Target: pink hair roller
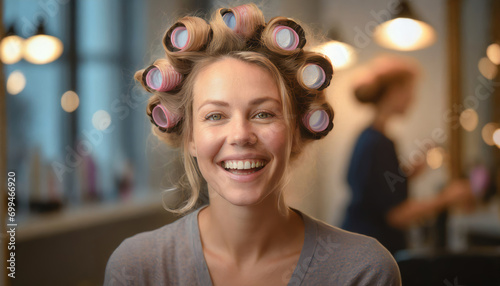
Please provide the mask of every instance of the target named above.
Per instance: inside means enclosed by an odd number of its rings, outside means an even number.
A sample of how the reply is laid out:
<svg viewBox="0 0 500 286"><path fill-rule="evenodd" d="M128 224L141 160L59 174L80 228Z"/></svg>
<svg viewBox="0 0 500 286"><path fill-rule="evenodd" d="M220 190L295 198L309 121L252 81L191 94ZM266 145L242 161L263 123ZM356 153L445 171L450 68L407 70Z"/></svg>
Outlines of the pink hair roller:
<svg viewBox="0 0 500 286"><path fill-rule="evenodd" d="M330 121L329 115L328 114L325 110L319 109L314 109L305 114L303 118L303 122L305 127L312 132L317 133L321 132L327 129L329 125Z"/></svg>
<svg viewBox="0 0 500 286"><path fill-rule="evenodd" d="M265 26L265 20L262 14L254 4L246 4L229 9L220 9L220 13L222 20L228 28L232 30L237 34L241 35L247 38L251 37L255 32L258 26Z"/></svg>
<svg viewBox="0 0 500 286"><path fill-rule="evenodd" d="M280 26L275 27L273 31L273 39L275 44L281 48L288 51L292 51L296 49L298 47L299 43L299 37L296 31L293 29L289 27L280 25Z"/></svg>
<svg viewBox="0 0 500 286"><path fill-rule="evenodd" d="M182 80L182 75L179 73L170 65L155 64L149 68L147 72L146 79L146 83L148 87L156 91L165 92L173 90Z"/></svg>
<svg viewBox="0 0 500 286"><path fill-rule="evenodd" d="M248 17L248 9L249 8L244 5L242 5L229 10L222 15L222 18L226 25L232 30L237 33L244 34L246 33L249 28L245 26L245 20L244 18Z"/></svg>
<svg viewBox="0 0 500 286"><path fill-rule="evenodd" d="M184 26L179 26L173 30L170 37L172 45L176 48L182 51L182 50L186 48L190 40L190 35L186 27Z"/></svg>
<svg viewBox="0 0 500 286"><path fill-rule="evenodd" d="M169 29L165 34L163 38L163 45L167 52L175 53L176 52L182 52L199 51L203 50L211 39L212 31L210 25L205 20L198 17L192 17L188 16L182 18L172 26Z"/></svg>
<svg viewBox="0 0 500 286"><path fill-rule="evenodd" d="M180 117L172 113L162 105L158 104L153 108L152 113L151 115L156 125L165 129L169 129L173 127L180 121Z"/></svg>
<svg viewBox="0 0 500 286"><path fill-rule="evenodd" d="M324 72L323 68L318 65L314 64L307 64L302 70L302 76L303 84L307 87L311 89L318 89L325 83L326 77L325 70Z"/></svg>

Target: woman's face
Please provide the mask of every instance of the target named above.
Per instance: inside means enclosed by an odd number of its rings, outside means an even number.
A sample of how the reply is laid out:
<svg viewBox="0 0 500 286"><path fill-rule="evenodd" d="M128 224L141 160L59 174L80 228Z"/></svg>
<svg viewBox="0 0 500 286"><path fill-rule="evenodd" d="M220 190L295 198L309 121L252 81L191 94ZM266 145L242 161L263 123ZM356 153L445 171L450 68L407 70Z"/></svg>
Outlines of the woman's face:
<svg viewBox="0 0 500 286"><path fill-rule="evenodd" d="M408 79L400 83L392 85L388 91L385 97L385 104L389 105L389 106L393 113L398 114L402 114L406 113L412 102L414 97L414 87L415 89L414 80Z"/></svg>
<svg viewBox="0 0 500 286"><path fill-rule="evenodd" d="M201 172L208 184L211 200L221 198L235 205L242 206L255 204L260 202L275 190L283 177L290 154L290 138L283 112L282 102L277 85L270 72L259 66L232 58L225 58L210 65L201 71L195 80L193 106L193 135L189 145L189 150L192 156L196 157Z"/></svg>

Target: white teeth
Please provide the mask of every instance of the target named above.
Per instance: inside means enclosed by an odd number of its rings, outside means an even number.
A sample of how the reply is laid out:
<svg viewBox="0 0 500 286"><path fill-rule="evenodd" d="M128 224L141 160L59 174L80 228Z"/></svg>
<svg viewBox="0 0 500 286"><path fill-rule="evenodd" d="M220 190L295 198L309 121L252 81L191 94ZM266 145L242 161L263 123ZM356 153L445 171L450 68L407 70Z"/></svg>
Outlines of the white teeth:
<svg viewBox="0 0 500 286"><path fill-rule="evenodd" d="M223 161L221 165L226 169L236 169L245 170L256 168L263 167L267 164L266 163L265 161L253 160L248 160L240 161L233 160L229 161Z"/></svg>

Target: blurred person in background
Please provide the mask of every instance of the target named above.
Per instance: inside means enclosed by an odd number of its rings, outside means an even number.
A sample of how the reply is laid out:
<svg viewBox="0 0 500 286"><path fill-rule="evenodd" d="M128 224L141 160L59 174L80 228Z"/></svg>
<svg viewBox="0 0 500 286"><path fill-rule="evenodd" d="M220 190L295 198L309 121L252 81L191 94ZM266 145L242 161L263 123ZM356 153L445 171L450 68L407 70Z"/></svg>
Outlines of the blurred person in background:
<svg viewBox="0 0 500 286"><path fill-rule="evenodd" d="M406 174L400 167L394 142L389 138L386 131L388 122L395 117L405 114L412 102L419 71L418 65L409 59L390 55L384 55L372 60L358 75L353 86L355 96L358 101L365 104L370 104L375 110L375 115L373 121L360 135L355 144L348 169L347 178L352 194L352 199L348 206L342 227L346 230L367 235L375 238L393 254L397 251L406 248L405 229L424 219L429 218L450 207L459 204L464 204L473 199L468 182L460 180L452 181L434 198L426 200L415 200L408 197L408 182L418 175L425 168L425 161L412 167L412 174Z"/></svg>

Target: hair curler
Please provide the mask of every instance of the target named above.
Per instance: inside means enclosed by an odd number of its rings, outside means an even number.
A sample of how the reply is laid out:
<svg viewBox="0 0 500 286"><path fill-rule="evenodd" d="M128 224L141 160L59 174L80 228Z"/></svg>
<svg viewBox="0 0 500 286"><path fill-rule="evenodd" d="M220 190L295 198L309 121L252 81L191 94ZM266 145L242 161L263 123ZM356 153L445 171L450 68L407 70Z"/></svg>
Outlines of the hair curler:
<svg viewBox="0 0 500 286"><path fill-rule="evenodd" d="M236 21L236 17L233 12L229 10L223 14L222 13L222 18L227 27L228 27L232 30L235 30L237 26ZM241 26L241 23L240 24Z"/></svg>
<svg viewBox="0 0 500 286"><path fill-rule="evenodd" d="M313 109L306 113L303 117L303 123L306 128L310 131L314 133L319 133L325 131L328 127L331 121L328 114L325 110L321 109Z"/></svg>
<svg viewBox="0 0 500 286"><path fill-rule="evenodd" d="M294 50L298 47L299 43L299 37L297 33L292 29L290 27L284 26L278 26L274 29L273 34L273 39L275 44L281 48L288 51L293 50Z"/></svg>
<svg viewBox="0 0 500 286"><path fill-rule="evenodd" d="M182 26L178 26L172 31L171 36L171 42L174 47L180 50L185 49L188 44L190 39L190 35L188 32L186 27Z"/></svg>
<svg viewBox="0 0 500 286"><path fill-rule="evenodd" d="M211 39L212 31L209 24L204 20L198 17L184 17L172 26L166 33L163 39L163 44L166 50L170 52L177 52L198 51L203 50Z"/></svg>
<svg viewBox="0 0 500 286"><path fill-rule="evenodd" d="M163 132L168 132L172 131L172 128L176 126L180 121L181 117L177 116L176 114L172 113L161 104L157 104L153 109L150 116L152 120L151 119L152 123L159 127L159 129Z"/></svg>
<svg viewBox="0 0 500 286"><path fill-rule="evenodd" d="M263 16L259 9L253 4L247 4L239 6L229 9L220 9L219 12L223 22L225 23L228 28L234 31L234 32L247 38L251 37L257 29L258 26L265 26L265 21Z"/></svg>
<svg viewBox="0 0 500 286"><path fill-rule="evenodd" d="M302 81L303 85L304 85L311 89L319 89L324 83L326 79L326 75L324 71L321 67L316 64L307 64L303 67L302 72Z"/></svg>
<svg viewBox="0 0 500 286"><path fill-rule="evenodd" d="M305 33L301 26L291 19L283 17L276 17L271 19L264 29L262 35L264 44L272 51L279 54L285 54L287 55L299 52L304 46L306 42Z"/></svg>
<svg viewBox="0 0 500 286"><path fill-rule="evenodd" d="M161 59L156 61L156 62L145 70L143 74L143 81L149 89L164 92L170 91L177 87L177 86L182 80L182 75L175 70L166 60Z"/></svg>
<svg viewBox="0 0 500 286"><path fill-rule="evenodd" d="M333 75L333 68L330 61L325 57L318 54L306 59L305 63L298 69L297 78L299 84L305 89L309 91L320 91L329 86L331 79Z"/></svg>

